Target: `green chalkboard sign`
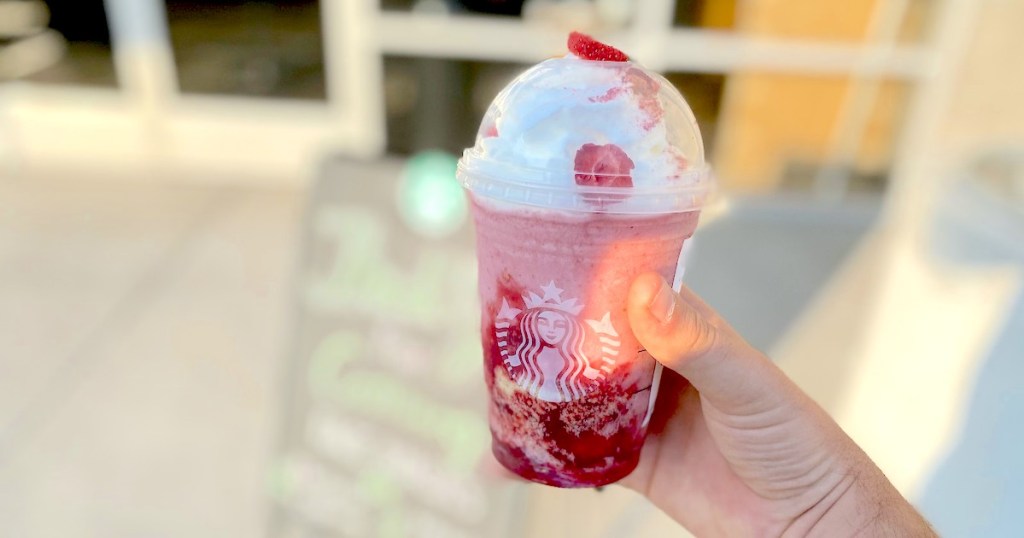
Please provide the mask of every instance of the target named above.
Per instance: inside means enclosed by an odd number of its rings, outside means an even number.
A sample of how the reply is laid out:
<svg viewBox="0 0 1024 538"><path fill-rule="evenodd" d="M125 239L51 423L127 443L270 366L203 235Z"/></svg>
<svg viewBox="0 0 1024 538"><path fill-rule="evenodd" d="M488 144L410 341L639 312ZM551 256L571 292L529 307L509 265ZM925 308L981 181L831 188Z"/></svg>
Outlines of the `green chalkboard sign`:
<svg viewBox="0 0 1024 538"><path fill-rule="evenodd" d="M298 270L294 338L288 354L287 398L281 446L270 482L276 508L270 534L287 537L446 537L510 536L517 533L506 520L516 494L481 478L476 469L489 450L479 343L479 316L475 285L476 268L465 204L454 178L454 158L444 154L425 154L408 161L326 162L312 191L303 228L304 250Z"/></svg>

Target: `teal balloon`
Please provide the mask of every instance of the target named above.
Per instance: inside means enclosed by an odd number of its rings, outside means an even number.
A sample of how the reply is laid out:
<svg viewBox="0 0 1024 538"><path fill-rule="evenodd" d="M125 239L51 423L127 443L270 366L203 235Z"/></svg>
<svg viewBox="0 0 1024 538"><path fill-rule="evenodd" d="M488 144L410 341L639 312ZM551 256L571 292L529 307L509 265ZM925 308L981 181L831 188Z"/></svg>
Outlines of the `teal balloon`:
<svg viewBox="0 0 1024 538"><path fill-rule="evenodd" d="M403 172L397 195L399 212L406 224L416 233L431 238L441 238L452 234L460 229L466 220L468 212L466 199L461 186L456 179L457 160L455 156L441 151L429 151L417 154L410 158Z"/></svg>

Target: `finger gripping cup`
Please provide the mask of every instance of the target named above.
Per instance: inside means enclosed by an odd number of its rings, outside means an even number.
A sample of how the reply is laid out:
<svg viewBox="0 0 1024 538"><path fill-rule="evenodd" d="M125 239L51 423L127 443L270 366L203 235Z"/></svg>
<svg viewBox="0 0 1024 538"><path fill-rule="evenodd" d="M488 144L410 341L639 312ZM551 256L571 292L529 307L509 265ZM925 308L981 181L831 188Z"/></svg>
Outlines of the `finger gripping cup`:
<svg viewBox="0 0 1024 538"><path fill-rule="evenodd" d="M656 386L655 363L641 348L630 330L624 307L631 281L642 272L655 271L672 282L684 242L692 235L712 180L703 161L702 141L691 112L678 92L662 78L630 62L589 61L569 56L543 62L522 74L499 94L485 116L474 147L466 150L459 164L458 176L470 196L476 230L485 379L491 396L489 414L495 456L505 467L529 480L561 487L585 487L614 483L636 467Z"/></svg>

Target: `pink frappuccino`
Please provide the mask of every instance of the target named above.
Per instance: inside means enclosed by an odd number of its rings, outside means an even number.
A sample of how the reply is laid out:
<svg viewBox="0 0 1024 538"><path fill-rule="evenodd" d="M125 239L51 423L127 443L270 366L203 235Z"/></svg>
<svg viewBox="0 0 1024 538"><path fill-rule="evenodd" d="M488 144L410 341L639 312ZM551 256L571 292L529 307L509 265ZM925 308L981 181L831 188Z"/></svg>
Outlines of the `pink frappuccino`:
<svg viewBox="0 0 1024 538"><path fill-rule="evenodd" d="M475 146L465 151L457 173L469 192L476 227L485 378L491 396L489 413L494 455L505 467L529 480L561 487L599 486L628 476L637 464L658 381L655 363L640 347L628 326L625 297L635 276L652 270L673 281L684 242L693 234L710 182L697 125L683 98L667 81L635 64L616 50L575 33L569 40L573 54L546 61L525 72L499 94L485 116Z"/></svg>

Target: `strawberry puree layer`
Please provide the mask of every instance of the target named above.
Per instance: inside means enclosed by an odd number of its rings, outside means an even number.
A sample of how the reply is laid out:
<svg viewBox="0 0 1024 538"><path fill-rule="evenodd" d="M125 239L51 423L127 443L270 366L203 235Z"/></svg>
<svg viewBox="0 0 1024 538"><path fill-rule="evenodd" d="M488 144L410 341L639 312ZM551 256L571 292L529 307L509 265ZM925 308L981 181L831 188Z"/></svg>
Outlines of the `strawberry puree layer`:
<svg viewBox="0 0 1024 538"><path fill-rule="evenodd" d="M645 433L643 426L652 391L654 363L640 348L628 325L624 304L631 281L640 273L653 270L672 281L683 242L692 235L698 219L697 211L649 216L574 213L492 205L482 198L471 197L476 224L485 376L491 399L489 413L495 457L506 467L527 479L560 487L590 487L614 482L629 474L637 464Z"/></svg>

